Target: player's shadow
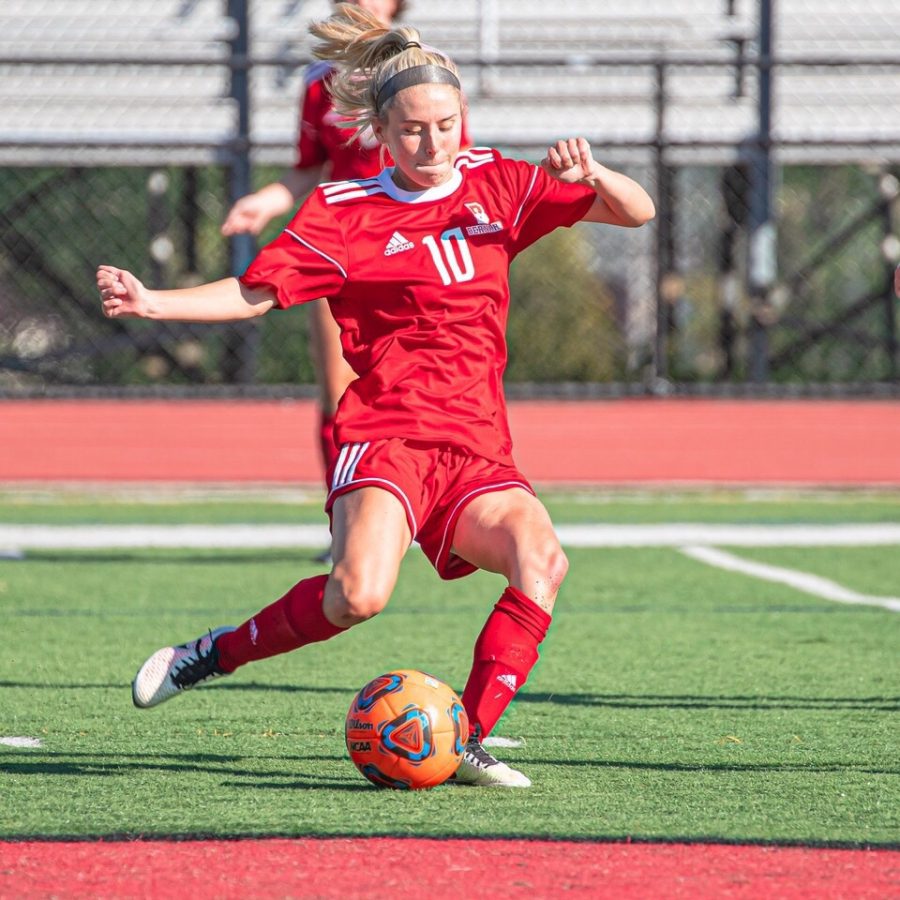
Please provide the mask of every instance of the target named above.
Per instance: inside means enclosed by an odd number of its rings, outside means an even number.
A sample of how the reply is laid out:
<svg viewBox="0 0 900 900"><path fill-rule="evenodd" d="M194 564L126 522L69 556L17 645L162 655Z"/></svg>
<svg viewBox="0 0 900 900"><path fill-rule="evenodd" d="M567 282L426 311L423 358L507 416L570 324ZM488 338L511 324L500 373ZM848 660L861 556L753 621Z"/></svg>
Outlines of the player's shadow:
<svg viewBox="0 0 900 900"><path fill-rule="evenodd" d="M281 782L266 781L261 780L253 783L245 782L231 782L225 781L221 783L223 787L249 789L254 791L263 790L320 790L354 792L378 790L377 786L364 781L359 783L357 779L341 782L334 781L328 784L322 784L313 780L294 779L289 781Z"/></svg>
<svg viewBox="0 0 900 900"><path fill-rule="evenodd" d="M698 710L713 709L746 710L877 711L900 712L900 696L848 697L823 697L748 695L691 695L567 693L523 693L516 695L516 704L545 704L565 706L584 706L615 709L671 709ZM359 687L351 685L327 685L281 684L249 681L229 681L215 685L216 692L253 692L299 694L337 694L352 697ZM80 683L7 681L0 681L0 688L13 688L59 690L113 689L127 688L129 683L93 682Z"/></svg>
<svg viewBox="0 0 900 900"><path fill-rule="evenodd" d="M891 776L900 774L900 769L880 768L843 763L719 763L709 762L687 763L658 763L601 759L586 760L531 758L517 755L515 764L545 765L563 768L582 768L602 770L611 769L622 769L639 771L693 773L783 773L826 774L830 773L878 775Z"/></svg>
<svg viewBox="0 0 900 900"><path fill-rule="evenodd" d="M827 710L900 711L900 697L886 696L864 697L817 697L750 695L665 695L655 694L533 693L523 692L516 696L515 703L635 709L716 709L778 710L787 709ZM345 693L351 696L358 688L351 686L311 686L299 684L280 684L253 682L230 681L216 686L217 690L293 693Z"/></svg>
<svg viewBox="0 0 900 900"><path fill-rule="evenodd" d="M697 710L716 709L761 711L780 710L899 712L900 708L900 696L848 697L821 697L753 695L692 695L567 693L522 692L514 699L517 704L542 704L620 709L644 709ZM303 694L336 694L352 697L359 687L351 685L325 685L283 684L249 681L229 680L214 686L217 692L249 692ZM0 688L13 688L58 690L125 689L129 683L93 682L80 683L7 681L0 681Z"/></svg>
<svg viewBox="0 0 900 900"><path fill-rule="evenodd" d="M297 684L271 684L256 682L241 683L237 682L228 682L216 685L216 689L221 689L233 691L275 692L309 694L347 694L350 698L359 690L359 686L346 685L342 686L316 686Z"/></svg>
<svg viewBox="0 0 900 900"><path fill-rule="evenodd" d="M516 703L632 709L681 709L700 710L704 709L763 710L803 710L836 711L852 710L873 711L900 711L900 697L883 696L871 697L818 697L747 695L724 696L708 695L606 694L584 693L522 693L516 696Z"/></svg>
<svg viewBox="0 0 900 900"><path fill-rule="evenodd" d="M276 774L245 767L249 757L242 755L218 754L126 754L65 753L48 757L27 759L19 756L3 757L0 761L0 775L45 777L54 776L113 778L148 772L218 775L228 779L219 783L224 787L258 788L355 791L367 789L367 785L351 776L345 778L298 771L290 782L285 782L284 766L300 764L347 761L343 755L287 755L250 757L250 759L271 760L276 759L282 767ZM231 779L247 779L239 782Z"/></svg>

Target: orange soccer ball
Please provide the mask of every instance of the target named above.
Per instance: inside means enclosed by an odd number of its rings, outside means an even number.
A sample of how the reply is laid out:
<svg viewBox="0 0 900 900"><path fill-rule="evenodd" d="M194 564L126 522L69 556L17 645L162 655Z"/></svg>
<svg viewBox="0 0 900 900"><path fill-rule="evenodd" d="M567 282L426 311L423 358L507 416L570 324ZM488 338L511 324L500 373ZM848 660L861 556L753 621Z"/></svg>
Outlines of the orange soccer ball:
<svg viewBox="0 0 900 900"><path fill-rule="evenodd" d="M459 697L447 684L419 670L397 670L377 677L364 686L354 698L347 716L345 727L346 744L352 761L367 779L378 786L404 790L430 788L441 784L454 774L462 758L469 731L468 719Z"/></svg>

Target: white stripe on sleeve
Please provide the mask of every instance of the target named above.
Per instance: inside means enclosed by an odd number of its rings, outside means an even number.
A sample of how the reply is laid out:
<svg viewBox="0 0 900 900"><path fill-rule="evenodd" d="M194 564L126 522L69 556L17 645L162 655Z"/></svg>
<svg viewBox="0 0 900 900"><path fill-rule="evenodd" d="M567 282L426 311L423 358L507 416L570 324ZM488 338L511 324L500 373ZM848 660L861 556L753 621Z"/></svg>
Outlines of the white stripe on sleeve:
<svg viewBox="0 0 900 900"><path fill-rule="evenodd" d="M332 264L338 269L345 279L349 276L343 267L334 259L305 240L298 235L289 228L285 228L285 233L300 243Z"/></svg>

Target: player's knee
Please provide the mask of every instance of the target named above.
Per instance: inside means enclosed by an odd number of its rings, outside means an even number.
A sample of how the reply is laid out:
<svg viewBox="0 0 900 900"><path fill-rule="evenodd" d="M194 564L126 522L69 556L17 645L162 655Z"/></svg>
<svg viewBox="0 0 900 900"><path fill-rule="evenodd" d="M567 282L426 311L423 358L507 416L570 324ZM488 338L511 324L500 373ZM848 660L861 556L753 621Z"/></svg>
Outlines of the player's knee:
<svg viewBox="0 0 900 900"><path fill-rule="evenodd" d="M544 541L532 548L528 555L527 567L530 571L532 580L543 583L558 590L566 576L569 564L566 554L554 537Z"/></svg>
<svg viewBox="0 0 900 900"><path fill-rule="evenodd" d="M351 625L360 623L374 617L384 609L390 597L390 588L379 586L377 582L347 571L338 566L331 575L336 590L331 594L327 616L337 624Z"/></svg>

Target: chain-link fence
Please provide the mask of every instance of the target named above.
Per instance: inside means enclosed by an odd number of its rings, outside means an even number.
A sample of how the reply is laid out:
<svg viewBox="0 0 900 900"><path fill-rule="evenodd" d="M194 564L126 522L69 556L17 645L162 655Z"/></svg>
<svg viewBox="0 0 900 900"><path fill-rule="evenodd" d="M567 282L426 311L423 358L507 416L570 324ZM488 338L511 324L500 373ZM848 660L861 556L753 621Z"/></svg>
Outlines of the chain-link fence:
<svg viewBox="0 0 900 900"><path fill-rule="evenodd" d="M549 141L578 132L591 139L597 157L644 183L658 204L657 221L638 231L584 225L549 236L513 264L509 383L615 386L615 390L734 389L808 390L810 385L895 393L898 383L898 332L890 272L900 256L900 60L896 56L900 11L888 0L729 0L648 0L643 5L560 0L551 12L535 0L461 0L448 11L420 0L407 15L428 40L449 50L461 64L475 141L535 160ZM127 265L150 285L170 288L239 272L253 254L246 238L228 241L218 231L232 199L277 177L292 163L308 21L328 13L329 3L294 0L137 0L127 5L98 0L8 0L0 15L0 389L8 393L172 386L253 390L284 384L294 393L312 382L304 310L290 310L247 325L214 327L103 320L93 287L93 270L100 260Z"/></svg>

